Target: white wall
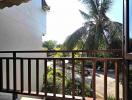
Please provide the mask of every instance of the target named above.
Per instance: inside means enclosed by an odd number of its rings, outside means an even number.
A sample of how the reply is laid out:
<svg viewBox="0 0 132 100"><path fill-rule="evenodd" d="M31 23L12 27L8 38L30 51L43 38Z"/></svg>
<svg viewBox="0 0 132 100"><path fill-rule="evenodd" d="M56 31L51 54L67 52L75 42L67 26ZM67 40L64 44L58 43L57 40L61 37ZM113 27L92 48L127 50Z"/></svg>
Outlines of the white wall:
<svg viewBox="0 0 132 100"><path fill-rule="evenodd" d="M42 33L46 33L46 12L43 11L41 7L41 0L32 0L27 3L24 3L18 6L14 6L9 8L5 8L0 10L0 51L7 50L5 51L14 50L41 50L42 48ZM32 62L32 84L32 90L35 90L36 82L35 78L36 75L34 74L36 70L35 68L35 64ZM27 90L27 85L28 87L27 80L28 82L27 66L27 62L25 62L24 69L24 82L25 90ZM20 86L20 65L18 60L17 65L17 83L18 89ZM43 69L44 66L41 62L40 65L40 90L43 82ZM10 80L11 78L10 85L12 89L13 83L13 73L12 69L13 69L12 65L12 61L10 61ZM5 63L2 65L4 65L3 69L4 71L3 76L4 74L4 87L6 87L6 83L5 85L6 79L6 72ZM31 54L29 55L23 54L25 55L16 55L19 56L27 56L27 57L31 56ZM43 57L46 55L38 55L36 54L37 57ZM3 56L3 54L1 55L0 53L0 56ZM5 55L8 56L8 54Z"/></svg>
<svg viewBox="0 0 132 100"><path fill-rule="evenodd" d="M27 3L24 3L18 6L14 6L9 8L5 8L1 10L0 11L0 50L40 50L42 46L42 33L46 33L46 12L44 12L41 8L41 0L32 0Z"/></svg>

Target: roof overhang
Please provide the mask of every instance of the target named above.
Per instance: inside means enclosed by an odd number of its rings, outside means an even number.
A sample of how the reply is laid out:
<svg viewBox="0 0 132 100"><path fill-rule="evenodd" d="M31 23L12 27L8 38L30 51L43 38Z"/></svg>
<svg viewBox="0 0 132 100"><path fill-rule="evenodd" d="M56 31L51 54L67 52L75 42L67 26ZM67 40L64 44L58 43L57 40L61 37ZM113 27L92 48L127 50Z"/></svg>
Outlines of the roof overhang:
<svg viewBox="0 0 132 100"><path fill-rule="evenodd" d="M45 11L49 11L50 9L50 8L47 4L45 0L42 0L42 9Z"/></svg>
<svg viewBox="0 0 132 100"><path fill-rule="evenodd" d="M0 0L0 9L2 9L6 7L10 7L14 5L18 5L17 6L21 4L21 3L25 3L31 0Z"/></svg>

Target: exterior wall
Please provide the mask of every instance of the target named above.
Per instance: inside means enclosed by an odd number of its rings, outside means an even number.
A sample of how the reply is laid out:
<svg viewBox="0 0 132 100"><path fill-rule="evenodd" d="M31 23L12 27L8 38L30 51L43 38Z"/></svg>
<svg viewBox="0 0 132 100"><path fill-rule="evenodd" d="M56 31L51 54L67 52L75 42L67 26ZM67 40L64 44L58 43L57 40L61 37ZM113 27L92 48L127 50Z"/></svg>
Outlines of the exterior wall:
<svg viewBox="0 0 132 100"><path fill-rule="evenodd" d="M9 8L6 7L6 8L0 10L0 51L21 50L42 50L42 33L46 33L46 12L42 11L41 0L32 0L27 3L24 3L18 6L14 6ZM27 63L25 60L24 67L24 87L26 91L28 87L27 80L28 82ZM34 74L36 71L34 62L32 62L32 73L32 90L35 90L36 85L35 74ZM17 87L19 90L20 86L20 63L18 60L17 65ZM10 87L13 88L13 70L12 61L10 61L10 79L11 79L10 83ZM40 90L43 82L43 68L44 66L41 62L40 65ZM17 54L17 56L22 57L24 56L29 57L31 56L44 57L45 55L46 54L42 55L34 54L36 55L28 54L30 55L22 54L23 55ZM6 69L7 68L3 67L4 73L3 72L4 78L4 86L6 89ZM0 54L0 58L2 56L10 56L12 55L6 54ZM5 61L3 61L3 65L5 66Z"/></svg>
<svg viewBox="0 0 132 100"><path fill-rule="evenodd" d="M43 11L41 7L41 0L32 0L27 3L24 3L18 6L15 6L8 8L7 7L1 10L0 11L0 50L40 50L42 46L42 33L46 33L46 12Z"/></svg>

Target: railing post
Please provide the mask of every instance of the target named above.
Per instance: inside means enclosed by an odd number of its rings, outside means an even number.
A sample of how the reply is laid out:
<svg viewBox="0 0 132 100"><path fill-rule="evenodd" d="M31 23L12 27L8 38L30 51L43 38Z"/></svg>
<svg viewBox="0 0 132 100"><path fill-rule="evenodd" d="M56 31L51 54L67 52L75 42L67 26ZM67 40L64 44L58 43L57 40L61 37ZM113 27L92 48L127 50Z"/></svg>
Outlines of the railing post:
<svg viewBox="0 0 132 100"><path fill-rule="evenodd" d="M82 64L81 72L82 82L82 100L85 100L85 77L84 75L85 71L84 73L85 69L85 65L84 67L85 63L83 59Z"/></svg>
<svg viewBox="0 0 132 100"><path fill-rule="evenodd" d="M48 72L47 63L47 59L45 59L44 63L45 67L44 72L44 78L45 76L44 81L45 86L44 87L45 97L47 97L47 73L48 75L47 70Z"/></svg>
<svg viewBox="0 0 132 100"><path fill-rule="evenodd" d="M104 62L104 100L107 100L107 70L108 72L107 66L107 62Z"/></svg>
<svg viewBox="0 0 132 100"><path fill-rule="evenodd" d="M40 60L36 59L36 92L37 96L39 93L39 61Z"/></svg>
<svg viewBox="0 0 132 100"><path fill-rule="evenodd" d="M9 59L6 59L6 86L8 91L10 88L10 79L9 74L10 76L9 65Z"/></svg>
<svg viewBox="0 0 132 100"><path fill-rule="evenodd" d="M115 84L116 91L115 89L116 96L116 100L119 100L119 71L118 67L119 69L118 64L116 60L115 65L115 74L116 86Z"/></svg>
<svg viewBox="0 0 132 100"><path fill-rule="evenodd" d="M75 67L74 69L75 65L74 56L74 52L72 50L72 98L75 99L75 77L74 73Z"/></svg>
<svg viewBox="0 0 132 100"><path fill-rule="evenodd" d="M16 92L15 94L17 85L16 80L16 52L14 50L13 55L13 86L14 90L13 93L14 91L13 96L13 100L16 100L17 99L17 95Z"/></svg>
<svg viewBox="0 0 132 100"><path fill-rule="evenodd" d="M65 97L65 60L62 60L62 70L63 74L62 81L62 93L64 99Z"/></svg>
<svg viewBox="0 0 132 100"><path fill-rule="evenodd" d="M31 94L31 59L28 59L28 94Z"/></svg>
<svg viewBox="0 0 132 100"><path fill-rule="evenodd" d="M56 60L54 58L53 63L53 95L55 98L56 94Z"/></svg>
<svg viewBox="0 0 132 100"><path fill-rule="evenodd" d="M96 100L96 61L94 59L93 64L93 69L92 82L93 94L93 100Z"/></svg>
<svg viewBox="0 0 132 100"><path fill-rule="evenodd" d="M21 77L20 76L21 82L21 93L23 93L24 87L24 75L23 77L24 72L23 61L23 59L20 59L20 71L21 69L20 73Z"/></svg>
<svg viewBox="0 0 132 100"><path fill-rule="evenodd" d="M123 93L123 100L127 100L127 86L126 88L127 84L126 82L127 80L127 75L126 62L124 60L123 58L123 60L122 63L123 61L122 66L122 79Z"/></svg>
<svg viewBox="0 0 132 100"><path fill-rule="evenodd" d="M3 87L3 66L2 59L0 59L0 91L2 91Z"/></svg>

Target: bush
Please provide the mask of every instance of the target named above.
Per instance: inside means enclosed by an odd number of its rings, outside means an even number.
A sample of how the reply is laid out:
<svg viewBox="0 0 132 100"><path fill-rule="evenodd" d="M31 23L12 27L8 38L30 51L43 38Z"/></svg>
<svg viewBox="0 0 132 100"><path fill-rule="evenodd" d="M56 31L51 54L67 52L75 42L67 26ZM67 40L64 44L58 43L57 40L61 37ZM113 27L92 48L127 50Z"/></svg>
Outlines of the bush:
<svg viewBox="0 0 132 100"><path fill-rule="evenodd" d="M117 99L113 96L111 95L107 97L107 100L115 100Z"/></svg>
<svg viewBox="0 0 132 100"><path fill-rule="evenodd" d="M48 67L47 82L47 87L46 88L48 93L53 93L53 68L49 66ZM58 94L62 94L62 79L63 75L61 71L62 70L56 69L56 93ZM72 81L71 77L68 77L68 73L66 73L65 78L65 94L67 95L71 95L72 93ZM79 79L75 79L75 94L78 96L82 96L82 83ZM85 96L91 96L90 87L90 85L89 84L85 84ZM45 92L44 84L43 83L42 92Z"/></svg>
<svg viewBox="0 0 132 100"><path fill-rule="evenodd" d="M47 85L46 90L47 88L47 92L52 93L53 91L53 68L49 66L48 67L47 80ZM56 93L60 93L61 92L61 88L59 87L62 87L62 74L60 70L56 69ZM43 83L42 91L44 92L44 85ZM45 81L45 76L44 79Z"/></svg>

